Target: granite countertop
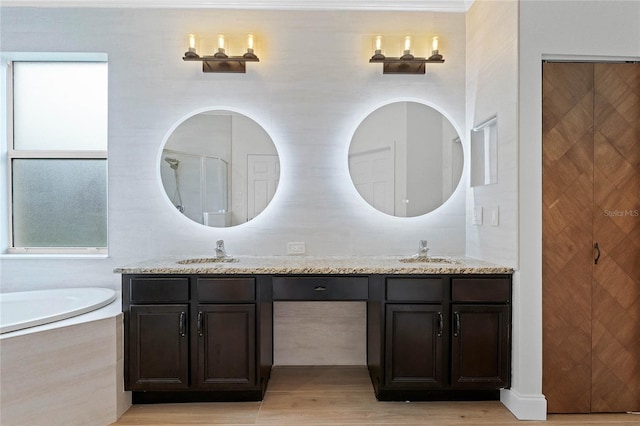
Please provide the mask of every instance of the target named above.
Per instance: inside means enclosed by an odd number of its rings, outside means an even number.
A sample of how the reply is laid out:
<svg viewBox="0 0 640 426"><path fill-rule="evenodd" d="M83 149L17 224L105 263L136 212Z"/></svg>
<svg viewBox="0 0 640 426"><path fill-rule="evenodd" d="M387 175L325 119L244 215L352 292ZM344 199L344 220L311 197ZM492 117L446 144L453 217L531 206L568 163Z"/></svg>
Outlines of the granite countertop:
<svg viewBox="0 0 640 426"><path fill-rule="evenodd" d="M232 256L229 262L221 262L210 259L214 256L178 256L153 259L116 268L113 272L124 274L482 274L513 273L512 268L463 257L429 257L429 261L417 261L409 256L347 256L324 257L302 256ZM190 262L179 264L180 260Z"/></svg>

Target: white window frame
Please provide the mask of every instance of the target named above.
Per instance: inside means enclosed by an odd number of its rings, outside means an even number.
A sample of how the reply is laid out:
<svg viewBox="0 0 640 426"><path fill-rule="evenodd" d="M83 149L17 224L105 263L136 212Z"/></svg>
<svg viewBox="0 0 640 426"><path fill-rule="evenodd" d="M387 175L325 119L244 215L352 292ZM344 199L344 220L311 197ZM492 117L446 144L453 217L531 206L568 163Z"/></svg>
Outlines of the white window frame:
<svg viewBox="0 0 640 426"><path fill-rule="evenodd" d="M0 58L2 65L2 89L0 106L2 115L6 120L3 127L7 130L3 133L0 145L0 155L5 158L0 158L0 176L6 178L6 186L0 181L0 196L6 205L0 215L3 225L0 230L0 235L4 248L3 252L13 255L20 254L69 255L94 255L106 256L108 252L108 242L106 247L17 247L13 246L12 193L12 160L17 159L102 159L108 161L108 150L14 150L13 129L13 62L102 62L107 63L107 53L32 53L0 52ZM108 195L107 197L107 221L108 225ZM108 169L107 171L107 186L108 184Z"/></svg>

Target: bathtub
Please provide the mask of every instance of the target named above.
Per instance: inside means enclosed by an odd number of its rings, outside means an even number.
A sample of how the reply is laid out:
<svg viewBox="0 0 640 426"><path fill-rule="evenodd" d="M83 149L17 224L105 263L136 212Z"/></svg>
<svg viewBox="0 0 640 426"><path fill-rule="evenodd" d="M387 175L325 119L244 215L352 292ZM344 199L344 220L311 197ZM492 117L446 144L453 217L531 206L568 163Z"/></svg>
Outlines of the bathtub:
<svg viewBox="0 0 640 426"><path fill-rule="evenodd" d="M111 424L130 406L130 393L123 391L123 317L119 293L103 288L82 288L8 293L1 295L2 334L0 334L0 411L2 415L2 426L21 425L92 425L101 426ZM33 314L26 318L25 312ZM51 309L54 305L60 309Z"/></svg>
<svg viewBox="0 0 640 426"><path fill-rule="evenodd" d="M84 288L56 289L19 292L0 294L0 334L40 325L51 323L87 313L108 305L117 298L115 291L110 289L88 287Z"/></svg>

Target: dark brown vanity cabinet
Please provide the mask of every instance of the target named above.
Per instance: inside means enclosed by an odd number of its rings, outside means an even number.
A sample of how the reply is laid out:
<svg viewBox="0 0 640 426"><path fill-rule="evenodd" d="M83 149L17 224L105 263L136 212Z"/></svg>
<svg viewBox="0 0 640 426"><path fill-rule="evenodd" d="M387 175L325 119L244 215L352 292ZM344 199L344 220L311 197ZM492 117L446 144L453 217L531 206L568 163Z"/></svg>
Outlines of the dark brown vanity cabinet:
<svg viewBox="0 0 640 426"><path fill-rule="evenodd" d="M511 275L463 276L444 276L380 277L372 278L370 298L368 305L368 361L370 373L378 399L384 400L475 399L494 399L498 397L498 389L510 386L510 317Z"/></svg>
<svg viewBox="0 0 640 426"><path fill-rule="evenodd" d="M187 335L187 320L189 309L187 304L146 305L132 305L129 314L129 345L127 345L129 365L128 371L128 390L186 389L189 385L189 339Z"/></svg>
<svg viewBox="0 0 640 426"><path fill-rule="evenodd" d="M269 285L264 285L258 277L240 277L123 275L123 309L125 316L125 389L133 391L133 403L223 400L260 400L264 394L272 363L272 316Z"/></svg>
<svg viewBox="0 0 640 426"><path fill-rule="evenodd" d="M441 388L446 385L443 365L443 352L444 346L442 305L386 304L386 322L385 371L385 383L392 388Z"/></svg>
<svg viewBox="0 0 640 426"><path fill-rule="evenodd" d="M511 346L510 341L510 316L511 282L510 277L497 278L489 277L452 278L451 283L452 338L451 342L451 386L457 389L475 389L504 388L510 385Z"/></svg>
<svg viewBox="0 0 640 426"><path fill-rule="evenodd" d="M196 319L198 364L196 382L198 388L227 389L254 387L256 382L256 306L254 302L256 294L254 278L197 278L198 301Z"/></svg>
<svg viewBox="0 0 640 426"><path fill-rule="evenodd" d="M238 387L251 386L255 385L256 375L255 348L255 305L249 304L228 305L223 304L198 305L198 365L197 386L203 388Z"/></svg>
<svg viewBox="0 0 640 426"><path fill-rule="evenodd" d="M265 393L273 362L273 301L361 301L367 303L367 364L377 399L383 400L431 400L498 399L500 389L510 386L511 274L412 275L404 274L304 275L124 274L123 279L123 309L125 320L125 389L133 391L133 403L233 400L261 400Z"/></svg>
<svg viewBox="0 0 640 426"><path fill-rule="evenodd" d="M122 300L127 299L128 308L124 310L126 323L125 336L125 364L125 386L127 390L138 390L185 389L189 387L189 337L188 333L189 311L189 278L175 278L147 278L131 279Z"/></svg>
<svg viewBox="0 0 640 426"><path fill-rule="evenodd" d="M443 362L446 338L444 334L445 323L444 318L446 313L443 304L443 284L441 278L387 278L385 290L386 295L385 318L385 378L384 383L391 388L441 388L446 385Z"/></svg>

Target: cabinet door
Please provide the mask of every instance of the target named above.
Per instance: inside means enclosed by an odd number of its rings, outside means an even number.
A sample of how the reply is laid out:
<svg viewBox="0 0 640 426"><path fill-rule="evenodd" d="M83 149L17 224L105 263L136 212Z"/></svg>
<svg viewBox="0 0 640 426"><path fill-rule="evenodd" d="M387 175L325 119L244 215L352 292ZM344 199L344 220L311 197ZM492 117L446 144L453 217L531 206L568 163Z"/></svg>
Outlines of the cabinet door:
<svg viewBox="0 0 640 426"><path fill-rule="evenodd" d="M188 305L183 304L175 305L131 305L129 323L128 362L129 386L126 390L164 390L183 389L188 387L188 373L189 369L188 348Z"/></svg>
<svg viewBox="0 0 640 426"><path fill-rule="evenodd" d="M199 388L220 389L235 389L256 386L256 339L255 328L256 316L254 304L210 304L199 305L197 317L198 355L197 384Z"/></svg>
<svg viewBox="0 0 640 426"><path fill-rule="evenodd" d="M433 389L443 387L445 379L443 360L444 321L443 314L443 309L440 305L396 304L386 304L385 382L388 387Z"/></svg>
<svg viewBox="0 0 640 426"><path fill-rule="evenodd" d="M508 305L476 305L454 304L452 308L452 387L463 389L494 389L508 387L510 383L510 322Z"/></svg>

